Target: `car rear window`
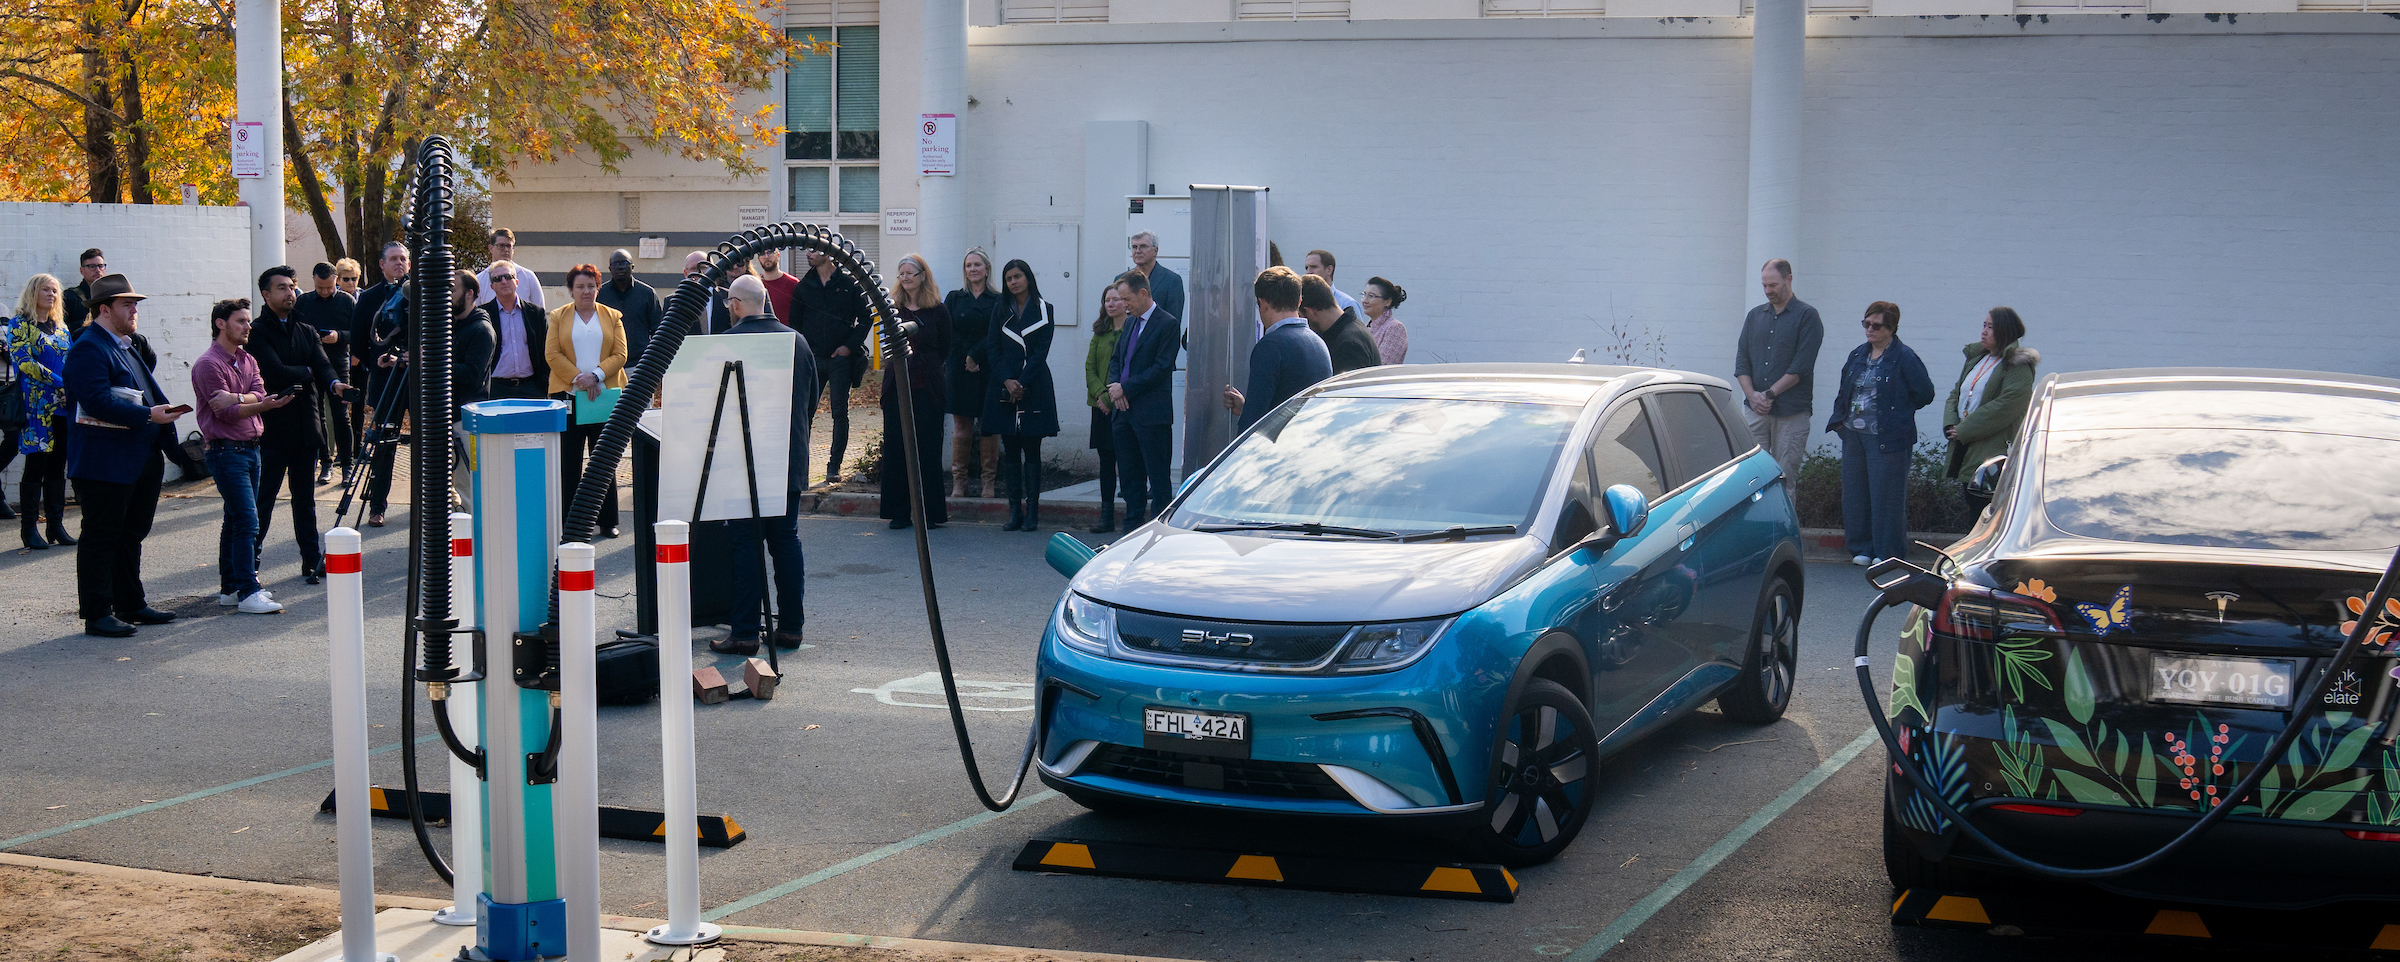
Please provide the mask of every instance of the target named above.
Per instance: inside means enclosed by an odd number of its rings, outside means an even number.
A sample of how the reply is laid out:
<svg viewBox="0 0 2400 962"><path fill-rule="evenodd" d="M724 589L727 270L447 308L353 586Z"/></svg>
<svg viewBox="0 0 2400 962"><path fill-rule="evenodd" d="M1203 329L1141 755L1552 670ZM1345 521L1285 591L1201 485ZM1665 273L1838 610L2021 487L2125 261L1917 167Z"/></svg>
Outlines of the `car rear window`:
<svg viewBox="0 0 2400 962"><path fill-rule="evenodd" d="M2400 477L2387 468L2400 462L2400 441L2300 431L2217 428L2054 430L2047 433L2041 485L2044 509L2052 524L2073 535L2127 542L2258 549L2319 550L2388 550L2400 543Z"/></svg>
<svg viewBox="0 0 2400 962"><path fill-rule="evenodd" d="M1571 406L1514 402L1316 396L1291 402L1272 413L1196 483L1171 520L1177 526L1252 522L1324 524L1408 532L1453 526L1515 525L1525 533L1580 409Z"/></svg>

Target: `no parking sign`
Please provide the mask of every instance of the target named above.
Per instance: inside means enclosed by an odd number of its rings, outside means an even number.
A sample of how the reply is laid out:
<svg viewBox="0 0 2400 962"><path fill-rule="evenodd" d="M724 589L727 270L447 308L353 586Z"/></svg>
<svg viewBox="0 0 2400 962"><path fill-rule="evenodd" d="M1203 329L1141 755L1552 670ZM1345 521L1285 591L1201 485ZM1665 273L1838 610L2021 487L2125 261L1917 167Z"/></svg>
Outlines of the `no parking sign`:
<svg viewBox="0 0 2400 962"><path fill-rule="evenodd" d="M921 175L951 176L956 174L955 114L920 114L918 129L918 161Z"/></svg>

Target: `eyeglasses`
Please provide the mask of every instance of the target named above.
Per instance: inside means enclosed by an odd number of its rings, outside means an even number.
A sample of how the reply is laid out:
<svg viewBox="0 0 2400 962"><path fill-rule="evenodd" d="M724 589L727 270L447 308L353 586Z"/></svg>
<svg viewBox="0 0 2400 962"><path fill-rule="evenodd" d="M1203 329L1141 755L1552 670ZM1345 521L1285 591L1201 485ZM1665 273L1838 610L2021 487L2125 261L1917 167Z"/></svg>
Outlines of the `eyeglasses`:
<svg viewBox="0 0 2400 962"><path fill-rule="evenodd" d="M109 266L104 262L96 263L85 263L81 265L84 270L104 270Z"/></svg>

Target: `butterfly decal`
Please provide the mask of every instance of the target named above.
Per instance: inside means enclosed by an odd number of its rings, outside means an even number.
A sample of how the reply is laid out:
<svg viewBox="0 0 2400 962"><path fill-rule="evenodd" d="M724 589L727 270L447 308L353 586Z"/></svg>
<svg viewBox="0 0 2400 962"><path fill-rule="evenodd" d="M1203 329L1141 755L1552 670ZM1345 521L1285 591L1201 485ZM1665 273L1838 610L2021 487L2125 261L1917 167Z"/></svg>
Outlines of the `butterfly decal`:
<svg viewBox="0 0 2400 962"><path fill-rule="evenodd" d="M2129 628L2131 585L2121 587L2110 604L2104 607L2099 605L2077 602L2074 606L2090 624L2096 635L2103 638L2113 631Z"/></svg>

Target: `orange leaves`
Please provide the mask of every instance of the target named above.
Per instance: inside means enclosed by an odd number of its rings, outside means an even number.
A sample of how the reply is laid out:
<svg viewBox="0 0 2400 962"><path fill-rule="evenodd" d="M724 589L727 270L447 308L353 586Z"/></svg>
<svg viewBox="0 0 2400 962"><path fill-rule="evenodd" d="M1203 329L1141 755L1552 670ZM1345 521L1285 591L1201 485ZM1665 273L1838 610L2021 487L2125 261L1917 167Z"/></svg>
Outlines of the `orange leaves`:
<svg viewBox="0 0 2400 962"><path fill-rule="evenodd" d="M2361 639L2362 646L2383 646L2391 643L2396 629L2400 629L2400 599L2388 600L2375 622ZM2353 619L2342 622L2340 629L2345 638L2358 631L2358 623L2367 612L2367 601L2364 597L2352 596L2346 599L2345 607Z"/></svg>

